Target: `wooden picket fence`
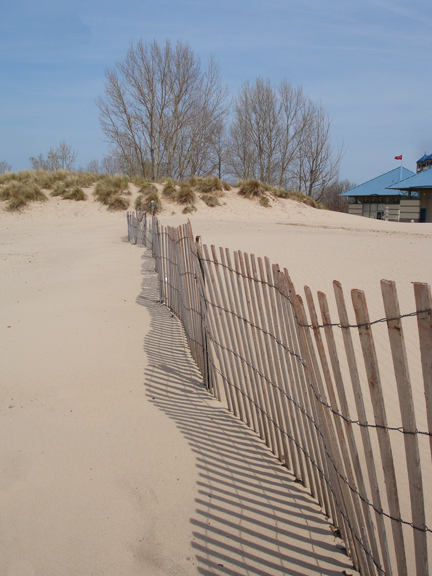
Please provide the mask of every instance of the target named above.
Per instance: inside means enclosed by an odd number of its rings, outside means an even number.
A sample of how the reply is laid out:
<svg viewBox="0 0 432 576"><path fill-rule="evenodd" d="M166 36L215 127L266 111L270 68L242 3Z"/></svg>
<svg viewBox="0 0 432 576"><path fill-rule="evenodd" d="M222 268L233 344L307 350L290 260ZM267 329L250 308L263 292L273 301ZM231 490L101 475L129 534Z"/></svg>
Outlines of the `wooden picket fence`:
<svg viewBox="0 0 432 576"><path fill-rule="evenodd" d="M395 282L382 281L381 286L386 318L371 322L364 292L352 289L351 297L356 324L349 323L349 308L339 282L334 282L337 322L332 320L326 295L318 291L318 308L309 287L305 287L305 300L296 292L287 270L260 258L238 251L204 246L194 238L190 222L177 228L161 225L156 218L132 212L128 217L128 237L133 242L151 246L159 281L160 299L181 320L192 355L210 392L226 402L229 410L254 430L292 474L307 487L342 538L357 570L363 575L427 575L431 530L427 527L426 506L431 491L429 470L432 454L432 319L430 285L414 282L415 312L401 316ZM404 335L404 322L410 321L417 324L421 369L414 388L422 387L424 392L422 420L425 430L418 430ZM379 323L387 328L391 362L385 363L385 370L392 372L398 426L388 424L388 402L382 385L383 377L389 378L380 368L373 331Z"/></svg>

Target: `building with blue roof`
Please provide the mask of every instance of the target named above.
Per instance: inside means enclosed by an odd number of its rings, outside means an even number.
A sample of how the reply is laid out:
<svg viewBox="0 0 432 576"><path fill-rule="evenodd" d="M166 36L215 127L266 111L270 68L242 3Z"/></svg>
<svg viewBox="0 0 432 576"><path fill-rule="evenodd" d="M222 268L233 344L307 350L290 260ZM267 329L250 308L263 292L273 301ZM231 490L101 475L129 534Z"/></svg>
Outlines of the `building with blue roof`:
<svg viewBox="0 0 432 576"><path fill-rule="evenodd" d="M417 163L417 174L401 166L340 194L340 196L348 198L350 214L373 218L404 222L432 222L432 155L425 155Z"/></svg>
<svg viewBox="0 0 432 576"><path fill-rule="evenodd" d="M417 173L394 184L389 187L389 191L399 192L412 200L411 206L412 210L412 220L422 222L432 222L432 167L418 169ZM431 156L422 158L419 162L425 162L424 158L426 158L426 162L430 160L432 163L432 154Z"/></svg>
<svg viewBox="0 0 432 576"><path fill-rule="evenodd" d="M409 177L414 176L414 172L404 167L396 168L373 179L351 189L341 194L342 197L348 197L350 214L373 218L399 221L401 197L406 195L398 190L389 190L388 187L400 181Z"/></svg>

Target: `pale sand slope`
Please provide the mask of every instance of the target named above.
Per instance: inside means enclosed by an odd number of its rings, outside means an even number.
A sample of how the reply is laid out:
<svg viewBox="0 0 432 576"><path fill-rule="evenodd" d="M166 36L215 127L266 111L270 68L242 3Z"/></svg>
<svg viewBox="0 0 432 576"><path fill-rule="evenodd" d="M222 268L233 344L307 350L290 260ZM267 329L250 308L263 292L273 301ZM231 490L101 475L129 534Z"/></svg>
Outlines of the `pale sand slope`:
<svg viewBox="0 0 432 576"><path fill-rule="evenodd" d="M51 199L44 205L36 205L17 215L0 212L0 352L1 356L0 481L2 524L0 535L1 573L10 576L98 575L155 576L209 574L327 574L353 573L348 560L335 546L336 542L317 506L278 464L258 440L200 387L199 378L185 347L178 322L157 301L153 264L145 249L125 243L126 225L124 214L111 214L91 201L80 203ZM234 246L271 255L263 241L271 241L276 227L269 222L259 244L258 224L250 225L252 204L244 203L242 232L234 223L219 224L215 211L195 231L222 245L231 237Z"/></svg>

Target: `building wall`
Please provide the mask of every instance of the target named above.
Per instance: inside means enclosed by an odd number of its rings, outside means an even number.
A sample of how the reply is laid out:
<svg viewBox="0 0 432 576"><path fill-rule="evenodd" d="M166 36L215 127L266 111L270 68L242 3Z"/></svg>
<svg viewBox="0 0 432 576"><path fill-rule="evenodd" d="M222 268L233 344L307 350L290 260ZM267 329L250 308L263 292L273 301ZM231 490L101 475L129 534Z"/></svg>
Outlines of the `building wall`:
<svg viewBox="0 0 432 576"><path fill-rule="evenodd" d="M357 215L362 216L363 205L361 204L349 204L349 214Z"/></svg>
<svg viewBox="0 0 432 576"><path fill-rule="evenodd" d="M421 198L420 208L425 209L426 209L426 222L432 222L432 198Z"/></svg>
<svg viewBox="0 0 432 576"><path fill-rule="evenodd" d="M414 219L414 222L419 222L420 214L420 199L405 198L401 198L400 205L400 211L399 222L410 222Z"/></svg>
<svg viewBox="0 0 432 576"><path fill-rule="evenodd" d="M387 205L386 208L388 208L388 220L391 221L399 221L400 211L400 205L398 204L395 204L391 205Z"/></svg>

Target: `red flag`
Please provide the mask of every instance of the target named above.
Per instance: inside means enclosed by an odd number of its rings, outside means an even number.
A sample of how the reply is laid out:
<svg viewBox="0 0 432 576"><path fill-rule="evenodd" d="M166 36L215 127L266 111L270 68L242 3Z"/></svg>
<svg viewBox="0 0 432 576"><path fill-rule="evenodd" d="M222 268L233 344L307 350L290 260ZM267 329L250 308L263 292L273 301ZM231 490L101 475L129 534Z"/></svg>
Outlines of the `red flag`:
<svg viewBox="0 0 432 576"><path fill-rule="evenodd" d="M398 160L402 160L402 155L398 155L400 156L395 156L395 159Z"/></svg>

